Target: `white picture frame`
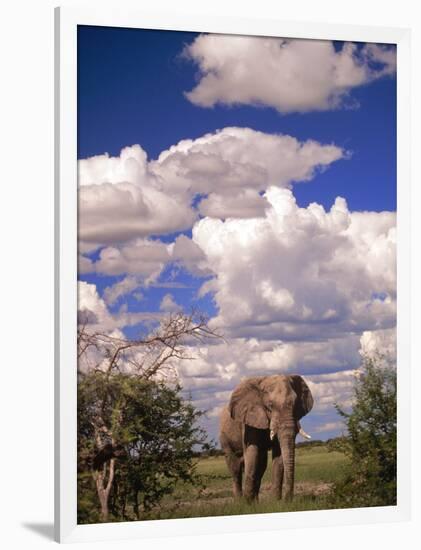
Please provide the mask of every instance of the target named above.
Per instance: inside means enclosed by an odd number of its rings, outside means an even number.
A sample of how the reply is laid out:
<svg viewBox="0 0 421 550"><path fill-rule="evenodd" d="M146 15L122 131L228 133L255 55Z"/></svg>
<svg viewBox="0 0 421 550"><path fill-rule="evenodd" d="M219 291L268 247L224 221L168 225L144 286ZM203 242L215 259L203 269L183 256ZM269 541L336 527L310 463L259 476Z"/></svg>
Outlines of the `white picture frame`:
<svg viewBox="0 0 421 550"><path fill-rule="evenodd" d="M118 5L113 9L102 7L100 11L84 8L56 8L55 15L56 120L55 157L56 192L55 197L55 296L56 300L55 321L55 539L60 542L73 542L215 533L249 530L259 530L400 521L409 519L410 510L410 282L410 188L409 129L410 125L409 76L410 35L409 29L281 21L270 19L249 19L221 17L188 16L173 14L157 14L119 9ZM398 497L396 506L371 508L203 518L81 525L77 525L76 462L76 413L77 237L77 25L85 25L221 33L388 43L397 44L397 112L398 280L398 349Z"/></svg>

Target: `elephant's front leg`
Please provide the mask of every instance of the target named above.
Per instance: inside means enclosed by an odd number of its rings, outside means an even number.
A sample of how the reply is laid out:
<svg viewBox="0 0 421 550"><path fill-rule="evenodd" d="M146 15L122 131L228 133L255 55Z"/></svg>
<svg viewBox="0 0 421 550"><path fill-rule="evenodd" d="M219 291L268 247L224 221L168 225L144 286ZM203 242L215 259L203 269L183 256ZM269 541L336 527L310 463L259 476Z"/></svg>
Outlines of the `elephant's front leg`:
<svg viewBox="0 0 421 550"><path fill-rule="evenodd" d="M247 501L250 502L256 499L257 495L256 489L257 485L256 481L258 476L259 454L259 450L257 445L250 444L245 448L244 453L244 495Z"/></svg>
<svg viewBox="0 0 421 550"><path fill-rule="evenodd" d="M275 436L272 443L272 486L271 488L273 497L279 500L282 496L282 488L284 472L284 466L280 448L279 441L277 436Z"/></svg>

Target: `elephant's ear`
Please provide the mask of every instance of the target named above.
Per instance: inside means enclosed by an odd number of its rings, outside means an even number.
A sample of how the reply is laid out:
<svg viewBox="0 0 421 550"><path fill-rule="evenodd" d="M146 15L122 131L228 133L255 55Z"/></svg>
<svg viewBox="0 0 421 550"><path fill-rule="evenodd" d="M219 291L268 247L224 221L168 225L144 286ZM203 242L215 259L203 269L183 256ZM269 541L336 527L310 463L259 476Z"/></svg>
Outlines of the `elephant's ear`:
<svg viewBox="0 0 421 550"><path fill-rule="evenodd" d="M295 413L298 418L301 418L310 412L313 407L313 398L310 390L306 383L302 377L298 375L292 375L288 378L290 378L291 384L298 398L295 405Z"/></svg>
<svg viewBox="0 0 421 550"><path fill-rule="evenodd" d="M240 384L233 392L229 404L229 410L232 418L255 428L262 429L269 429L269 419L262 398L263 396L261 388L259 386L259 379L248 379Z"/></svg>

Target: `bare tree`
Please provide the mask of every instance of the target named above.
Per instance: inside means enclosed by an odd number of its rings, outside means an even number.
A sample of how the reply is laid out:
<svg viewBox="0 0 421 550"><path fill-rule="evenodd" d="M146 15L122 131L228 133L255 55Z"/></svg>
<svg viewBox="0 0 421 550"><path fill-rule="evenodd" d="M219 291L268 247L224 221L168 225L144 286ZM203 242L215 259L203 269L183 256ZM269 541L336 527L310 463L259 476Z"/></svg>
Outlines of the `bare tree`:
<svg viewBox="0 0 421 550"><path fill-rule="evenodd" d="M130 372L146 379L150 379L158 374L163 375L174 368L174 360L192 359L187 350L192 347L210 340L223 338L222 336L208 326L208 319L202 315L197 315L194 311L188 315L181 313L173 314L163 320L155 331L144 338L131 340L124 338L116 337L101 331L90 331L88 323L83 324L78 327L77 341L78 345L78 365L79 373L89 369L100 370L109 374L113 372Z"/></svg>
<svg viewBox="0 0 421 550"><path fill-rule="evenodd" d="M88 372L96 372L101 375L102 385L106 388L100 401L92 404L95 413L91 415L96 450L93 459L94 466L92 471L101 508L101 519L106 522L109 516L108 503L115 476L116 460L122 454L115 436L119 424L119 420L124 410L124 402L119 403L117 412L113 415L112 426L106 419L104 414L109 396L107 385L114 374L125 374L140 377L146 380L157 378L166 378L172 375L176 375L175 368L177 361L194 359L192 352L195 347L211 340L222 338L217 332L209 328L206 317L193 311L188 315L181 313L173 314L162 320L158 327L144 338L132 340L95 330L91 330L88 322L82 323L78 326L77 342L78 350L78 376L83 378Z"/></svg>

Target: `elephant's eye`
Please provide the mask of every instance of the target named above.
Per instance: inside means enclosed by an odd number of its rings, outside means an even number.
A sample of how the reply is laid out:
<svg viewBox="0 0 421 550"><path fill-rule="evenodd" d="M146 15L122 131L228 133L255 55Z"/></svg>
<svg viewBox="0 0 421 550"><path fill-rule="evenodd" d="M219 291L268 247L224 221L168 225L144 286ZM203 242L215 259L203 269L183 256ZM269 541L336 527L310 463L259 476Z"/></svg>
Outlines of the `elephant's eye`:
<svg viewBox="0 0 421 550"><path fill-rule="evenodd" d="M271 410L273 406L273 402L271 401L269 401L267 405L268 409Z"/></svg>

